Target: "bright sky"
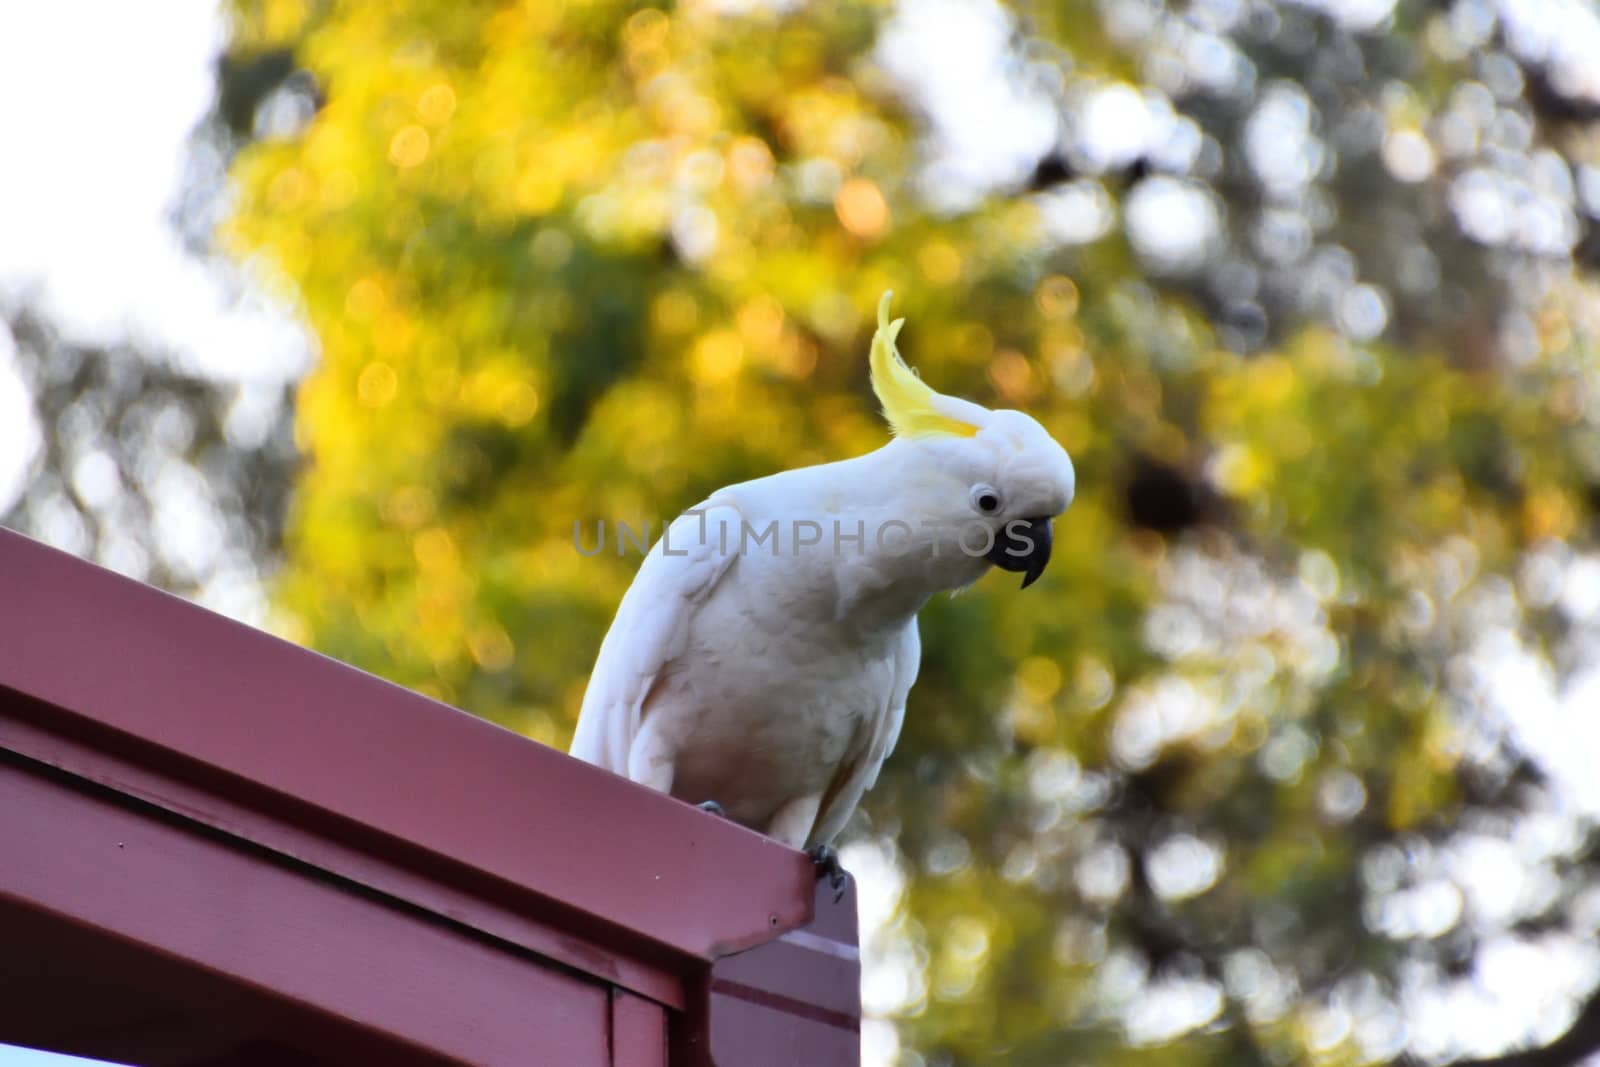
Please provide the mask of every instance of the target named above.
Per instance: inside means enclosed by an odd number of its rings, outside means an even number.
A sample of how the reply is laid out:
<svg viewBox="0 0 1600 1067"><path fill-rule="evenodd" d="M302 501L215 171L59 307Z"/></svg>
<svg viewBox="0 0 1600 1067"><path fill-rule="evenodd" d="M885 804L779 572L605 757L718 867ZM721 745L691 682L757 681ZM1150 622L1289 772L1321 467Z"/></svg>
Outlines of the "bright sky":
<svg viewBox="0 0 1600 1067"><path fill-rule="evenodd" d="M0 1067L99 1067L105 1061L96 1061L14 1046L0 1046Z"/></svg>
<svg viewBox="0 0 1600 1067"><path fill-rule="evenodd" d="M281 379L303 368L307 355L303 334L290 319L258 302L235 303L210 268L184 251L167 218L182 179L185 140L211 102L212 65L223 31L214 0L167 0L158 19L143 5L87 0L53 0L49 3L0 5L0 129L6 130L7 164L0 168L0 293L37 293L59 323L86 340L140 337L219 377ZM31 435L18 415L22 400L4 340L0 342L0 510L12 497Z"/></svg>

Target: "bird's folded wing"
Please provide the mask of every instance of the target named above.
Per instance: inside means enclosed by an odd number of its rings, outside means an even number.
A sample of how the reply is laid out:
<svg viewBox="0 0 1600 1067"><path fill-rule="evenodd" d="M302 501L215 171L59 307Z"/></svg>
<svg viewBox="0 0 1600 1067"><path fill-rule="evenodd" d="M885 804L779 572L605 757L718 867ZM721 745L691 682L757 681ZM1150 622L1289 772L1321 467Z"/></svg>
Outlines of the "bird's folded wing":
<svg viewBox="0 0 1600 1067"><path fill-rule="evenodd" d="M881 767L896 746L904 719L907 698L920 668L920 638L914 617L906 626L894 655L894 677L891 695L866 744L854 751L840 769L823 800L812 835L808 840L809 844L827 843L840 833L865 792L876 783Z"/></svg>
<svg viewBox="0 0 1600 1067"><path fill-rule="evenodd" d="M733 505L712 500L691 509L675 520L647 555L626 595L604 640L588 684L570 752L573 756L626 776L629 751L638 732L653 685L665 667L684 652L693 613L728 572L737 555L742 515Z"/></svg>

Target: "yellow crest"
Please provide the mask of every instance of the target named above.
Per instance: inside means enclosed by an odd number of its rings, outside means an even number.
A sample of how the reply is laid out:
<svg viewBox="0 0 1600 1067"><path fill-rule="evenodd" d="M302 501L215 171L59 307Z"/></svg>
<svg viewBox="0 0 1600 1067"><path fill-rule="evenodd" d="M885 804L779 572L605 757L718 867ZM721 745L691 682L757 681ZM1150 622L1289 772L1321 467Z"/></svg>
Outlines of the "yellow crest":
<svg viewBox="0 0 1600 1067"><path fill-rule="evenodd" d="M938 393L927 384L905 362L897 350L895 341L905 319L887 320L893 291L885 291L878 308L878 322L870 353L870 366L872 386L895 436L920 436L942 434L971 437L977 434L980 427L956 416L957 412L969 413L984 412L982 408Z"/></svg>

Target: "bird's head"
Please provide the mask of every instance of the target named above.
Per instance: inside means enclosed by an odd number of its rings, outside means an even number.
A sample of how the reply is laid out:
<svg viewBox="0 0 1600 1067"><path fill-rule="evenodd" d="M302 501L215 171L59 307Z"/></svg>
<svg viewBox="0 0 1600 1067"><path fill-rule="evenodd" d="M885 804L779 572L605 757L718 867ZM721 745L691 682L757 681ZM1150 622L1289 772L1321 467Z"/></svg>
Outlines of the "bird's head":
<svg viewBox="0 0 1600 1067"><path fill-rule="evenodd" d="M918 516L944 531L943 548L972 558L979 555L1003 569L1024 574L1023 587L1035 582L1049 561L1052 543L1051 521L1069 506L1075 494L1075 471L1069 455L1034 418L1015 410L995 410L935 391L905 363L894 344L904 319L888 320L889 292L880 301L870 360L873 388L896 440L893 447L918 453L908 485L894 488L915 498Z"/></svg>

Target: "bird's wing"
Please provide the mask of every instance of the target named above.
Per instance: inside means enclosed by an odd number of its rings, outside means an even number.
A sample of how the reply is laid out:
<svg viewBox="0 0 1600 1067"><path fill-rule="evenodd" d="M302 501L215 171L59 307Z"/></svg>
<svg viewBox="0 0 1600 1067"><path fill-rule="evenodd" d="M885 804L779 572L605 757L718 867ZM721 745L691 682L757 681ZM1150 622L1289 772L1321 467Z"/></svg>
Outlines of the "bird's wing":
<svg viewBox="0 0 1600 1067"><path fill-rule="evenodd" d="M904 719L907 697L920 668L920 638L914 617L905 627L894 653L892 690L890 697L867 744L855 751L841 767L823 800L809 844L826 844L841 832L865 792L876 783L881 767L896 746Z"/></svg>
<svg viewBox="0 0 1600 1067"><path fill-rule="evenodd" d="M574 756L619 774L627 775L629 753L643 717L646 701L662 670L685 651L692 616L728 572L736 556L742 515L732 504L708 501L677 518L647 555L623 599L603 643L586 690L570 752Z"/></svg>

